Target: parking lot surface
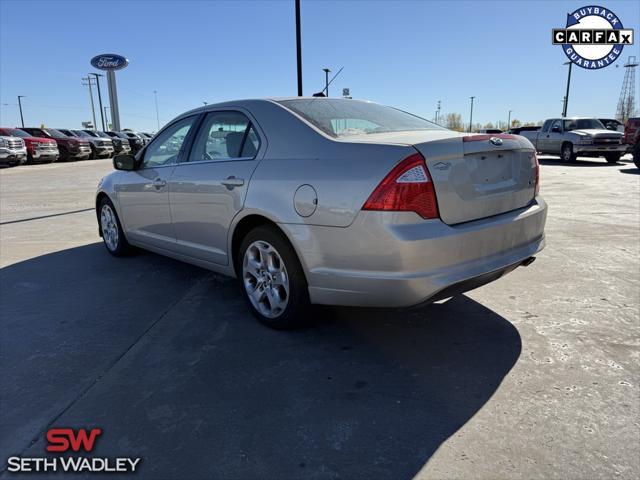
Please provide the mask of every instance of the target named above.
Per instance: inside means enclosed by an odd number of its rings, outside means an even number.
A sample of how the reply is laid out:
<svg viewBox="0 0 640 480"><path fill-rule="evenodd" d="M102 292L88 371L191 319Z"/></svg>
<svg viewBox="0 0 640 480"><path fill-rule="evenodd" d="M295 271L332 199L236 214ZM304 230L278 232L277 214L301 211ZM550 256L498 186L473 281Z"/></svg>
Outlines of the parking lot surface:
<svg viewBox="0 0 640 480"><path fill-rule="evenodd" d="M561 479L640 478L639 338L640 272L640 175L628 160L611 166L602 159L585 159L569 165L549 158L542 161L542 193L549 204L546 248L531 266L519 269L498 281L443 303L409 311L333 308L320 308L312 326L297 332L275 332L262 327L248 313L234 280L143 251L125 259L110 257L99 240L92 198L99 178L111 170L110 160L19 167L0 171L1 334L0 339L0 446L2 470L9 455L32 457L45 455L45 431L52 426L103 428L94 455L144 457L137 478L310 478L402 479L407 478L556 478Z"/></svg>

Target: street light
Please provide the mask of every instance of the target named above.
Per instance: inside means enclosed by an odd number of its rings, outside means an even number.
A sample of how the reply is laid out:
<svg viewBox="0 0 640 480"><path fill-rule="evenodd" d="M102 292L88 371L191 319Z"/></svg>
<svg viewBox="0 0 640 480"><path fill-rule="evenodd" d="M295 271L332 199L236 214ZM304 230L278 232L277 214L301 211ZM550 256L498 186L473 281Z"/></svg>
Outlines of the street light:
<svg viewBox="0 0 640 480"><path fill-rule="evenodd" d="M105 75L94 73L90 73L87 75L91 75L95 76L97 89L98 93L100 112L101 122L103 132L105 129L105 120L103 116L103 108L102 103L100 86L99 81L99 77L103 77Z"/></svg>
<svg viewBox="0 0 640 480"><path fill-rule="evenodd" d="M97 129L95 111L93 96L92 89L92 80L90 76L89 75L85 78L84 76L82 79L83 81L86 80L88 84L83 84L84 86L88 86L89 90L90 98L90 104L92 113L93 123L93 129Z"/></svg>
<svg viewBox="0 0 640 480"><path fill-rule="evenodd" d="M21 121L21 125L24 129L24 123L23 112L21 102L21 98L25 98L27 96L22 95L18 95L17 98L18 98L18 102L20 114Z"/></svg>
<svg viewBox="0 0 640 480"><path fill-rule="evenodd" d="M107 126L108 128L109 126L109 124L107 110L108 109L110 108L108 106L104 106L104 114L105 122Z"/></svg>
<svg viewBox="0 0 640 480"><path fill-rule="evenodd" d="M470 120L469 125L469 130L467 131L471 132L472 130L472 123L473 111L473 107L475 96L472 96L470 97L471 103Z"/></svg>
<svg viewBox="0 0 640 480"><path fill-rule="evenodd" d="M509 126L511 125L510 121L512 110L510 110L508 112L508 116L507 129L508 131L511 127Z"/></svg>
<svg viewBox="0 0 640 480"><path fill-rule="evenodd" d="M566 89L566 94L564 98L564 102L562 116L563 118L567 116L568 102L570 85L572 66L573 62L569 61L562 64L565 65L569 65Z"/></svg>
<svg viewBox="0 0 640 480"><path fill-rule="evenodd" d="M323 70L325 73L325 94L327 98L329 95L329 89L328 91L329 85L329 81L328 76L331 71L329 68L323 68Z"/></svg>

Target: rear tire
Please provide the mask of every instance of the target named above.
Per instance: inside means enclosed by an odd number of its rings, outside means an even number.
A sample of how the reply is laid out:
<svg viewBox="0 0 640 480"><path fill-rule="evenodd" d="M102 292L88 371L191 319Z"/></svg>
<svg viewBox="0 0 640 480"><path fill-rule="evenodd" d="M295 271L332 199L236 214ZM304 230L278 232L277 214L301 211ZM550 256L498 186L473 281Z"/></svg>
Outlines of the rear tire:
<svg viewBox="0 0 640 480"><path fill-rule="evenodd" d="M606 161L611 164L617 164L621 157L621 154L617 153L613 154L606 154L605 157Z"/></svg>
<svg viewBox="0 0 640 480"><path fill-rule="evenodd" d="M260 226L250 231L242 241L236 261L236 270L245 301L255 317L266 326L279 330L292 329L302 326L308 320L310 303L306 278L298 257L287 239L275 226Z"/></svg>
<svg viewBox="0 0 640 480"><path fill-rule="evenodd" d="M115 208L112 203L107 197L103 197L99 204L98 217L100 229L104 244L108 252L113 255L118 257L127 255L131 250L131 246L127 241Z"/></svg>
<svg viewBox="0 0 640 480"><path fill-rule="evenodd" d="M573 151L573 146L571 143L567 142L562 145L561 152L561 158L563 162L572 162L576 161L577 157L577 156Z"/></svg>
<svg viewBox="0 0 640 480"><path fill-rule="evenodd" d="M633 160L633 161L636 167L640 169L640 141L634 145L632 152Z"/></svg>

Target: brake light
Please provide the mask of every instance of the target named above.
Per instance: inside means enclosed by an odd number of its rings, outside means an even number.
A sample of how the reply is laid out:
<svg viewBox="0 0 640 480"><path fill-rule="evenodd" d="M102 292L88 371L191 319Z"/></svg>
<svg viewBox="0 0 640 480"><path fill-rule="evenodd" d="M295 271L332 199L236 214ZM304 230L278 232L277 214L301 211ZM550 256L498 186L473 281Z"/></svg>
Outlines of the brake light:
<svg viewBox="0 0 640 480"><path fill-rule="evenodd" d="M391 171L376 188L364 204L363 210L390 211L412 211L426 219L438 218L438 207L434 188L423 157L418 152L405 159L395 167Z"/></svg>
<svg viewBox="0 0 640 480"><path fill-rule="evenodd" d="M534 196L538 195L540 191L540 166L539 161L537 155L537 154L534 150L533 154L535 163L535 181Z"/></svg>

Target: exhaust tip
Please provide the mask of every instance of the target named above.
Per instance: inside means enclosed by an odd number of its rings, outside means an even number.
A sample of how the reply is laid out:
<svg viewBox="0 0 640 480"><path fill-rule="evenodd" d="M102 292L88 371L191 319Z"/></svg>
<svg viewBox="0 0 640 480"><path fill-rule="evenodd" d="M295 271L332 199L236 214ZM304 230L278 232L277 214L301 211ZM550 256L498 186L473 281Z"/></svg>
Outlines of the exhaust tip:
<svg viewBox="0 0 640 480"><path fill-rule="evenodd" d="M533 263L536 259L536 257L535 256L531 256L523 261L520 265L525 267L528 266Z"/></svg>

